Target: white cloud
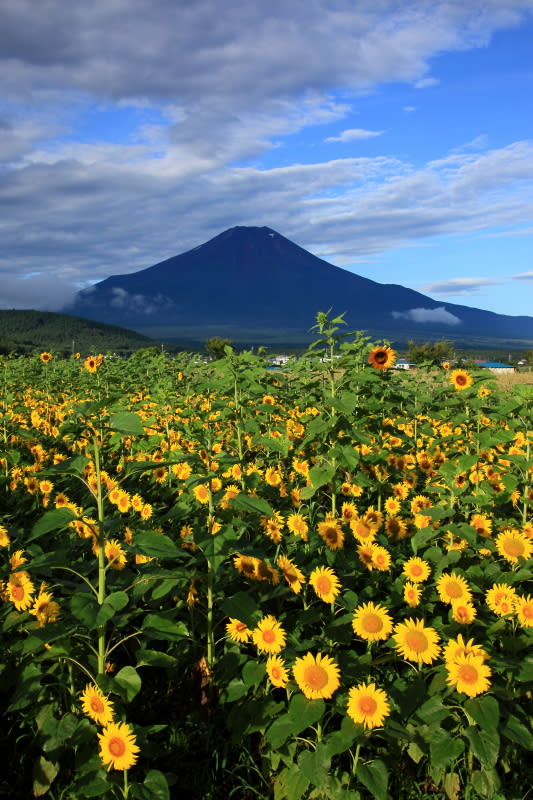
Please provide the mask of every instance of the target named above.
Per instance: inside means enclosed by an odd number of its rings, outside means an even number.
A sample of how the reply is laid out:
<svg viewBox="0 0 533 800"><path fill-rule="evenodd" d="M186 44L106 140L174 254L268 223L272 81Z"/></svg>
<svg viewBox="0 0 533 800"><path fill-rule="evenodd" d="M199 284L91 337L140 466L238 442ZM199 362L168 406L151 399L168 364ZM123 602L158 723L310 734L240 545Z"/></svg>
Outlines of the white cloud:
<svg viewBox="0 0 533 800"><path fill-rule="evenodd" d="M325 142L344 142L342 143L358 140L362 140L382 135L384 131L376 131L361 129L346 129L338 136L325 138Z"/></svg>
<svg viewBox="0 0 533 800"><path fill-rule="evenodd" d="M432 87L437 85L441 82L439 79L432 77L426 77L428 78L423 78L419 80L414 83L414 87L417 89L423 89Z"/></svg>
<svg viewBox="0 0 533 800"><path fill-rule="evenodd" d="M501 281L490 278L462 277L425 284L416 288L421 292L430 295L466 295L470 296L478 294L480 290L487 286L498 285Z"/></svg>
<svg viewBox="0 0 533 800"><path fill-rule="evenodd" d="M519 280L529 281L533 281L533 271L523 273L510 276L514 279Z"/></svg>
<svg viewBox="0 0 533 800"><path fill-rule="evenodd" d="M393 311L392 316L396 319L404 319L411 322L418 323L435 323L455 326L461 323L460 318L447 311L443 305L434 309L420 308L414 308L404 312Z"/></svg>

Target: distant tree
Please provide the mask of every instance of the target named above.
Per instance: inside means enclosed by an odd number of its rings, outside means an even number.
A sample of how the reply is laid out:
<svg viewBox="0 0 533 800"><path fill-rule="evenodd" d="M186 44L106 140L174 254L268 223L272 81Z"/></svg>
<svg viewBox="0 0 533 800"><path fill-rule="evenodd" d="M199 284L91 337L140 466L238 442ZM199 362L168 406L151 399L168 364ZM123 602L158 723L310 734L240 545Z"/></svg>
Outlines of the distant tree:
<svg viewBox="0 0 533 800"><path fill-rule="evenodd" d="M212 337L206 340L205 345L205 349L208 354L213 360L217 360L225 356L225 348L228 346L233 348L233 343L231 340L222 338L217 336L218 337Z"/></svg>
<svg viewBox="0 0 533 800"><path fill-rule="evenodd" d="M418 344L413 341L408 341L408 348L407 357L410 362L419 363L425 363L439 364L444 361L450 360L453 356L454 349L452 343L446 340L436 342L426 342L422 344Z"/></svg>
<svg viewBox="0 0 533 800"><path fill-rule="evenodd" d="M526 349L523 354L523 358L529 366L533 366L533 349Z"/></svg>

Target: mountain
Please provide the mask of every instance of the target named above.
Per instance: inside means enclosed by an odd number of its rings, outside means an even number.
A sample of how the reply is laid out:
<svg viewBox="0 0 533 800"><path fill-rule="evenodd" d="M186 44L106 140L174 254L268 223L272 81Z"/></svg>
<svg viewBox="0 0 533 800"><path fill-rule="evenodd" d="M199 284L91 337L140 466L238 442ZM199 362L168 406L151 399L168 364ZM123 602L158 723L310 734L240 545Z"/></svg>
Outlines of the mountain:
<svg viewBox="0 0 533 800"><path fill-rule="evenodd" d="M463 346L483 346L484 342L499 346L528 347L533 344L533 317L502 315L465 306L439 302L399 284L382 284L335 266L313 255L270 228L238 226L227 230L200 246L135 273L113 276L78 294L67 311L79 316L127 327L153 337L174 340L203 341L211 335L228 336L238 342L300 344L310 340L309 331L318 311L332 308L335 315L346 312L347 329L365 330L375 338L387 338L400 345L409 339L426 340L450 339Z"/></svg>
<svg viewBox="0 0 533 800"><path fill-rule="evenodd" d="M136 332L119 327L65 314L31 310L0 310L0 353L16 352L25 353L37 350L50 350L67 354L79 351L82 355L109 352L129 353L143 347L160 346L158 342Z"/></svg>

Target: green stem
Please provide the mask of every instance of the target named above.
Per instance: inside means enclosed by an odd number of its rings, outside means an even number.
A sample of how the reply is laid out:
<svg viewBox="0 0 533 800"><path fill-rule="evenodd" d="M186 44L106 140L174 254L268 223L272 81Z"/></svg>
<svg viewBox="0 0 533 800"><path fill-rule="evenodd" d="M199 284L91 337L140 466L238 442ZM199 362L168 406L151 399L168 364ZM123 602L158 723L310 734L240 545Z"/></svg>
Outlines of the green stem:
<svg viewBox="0 0 533 800"><path fill-rule="evenodd" d="M360 749L361 747L361 743L357 743L356 750L352 766L352 775L355 776L356 774L359 758Z"/></svg>
<svg viewBox="0 0 533 800"><path fill-rule="evenodd" d="M105 553L104 546L105 542L104 529L104 515L102 490L100 476L101 475L98 444L96 436L94 439L94 450L95 472L97 483L97 497L98 523L97 542L98 540L98 582L97 597L98 603L101 607L105 601L106 593L106 576ZM105 623L97 627L97 648L98 652L97 663L97 674L101 675L105 674L105 659L106 647L105 636L106 628Z"/></svg>

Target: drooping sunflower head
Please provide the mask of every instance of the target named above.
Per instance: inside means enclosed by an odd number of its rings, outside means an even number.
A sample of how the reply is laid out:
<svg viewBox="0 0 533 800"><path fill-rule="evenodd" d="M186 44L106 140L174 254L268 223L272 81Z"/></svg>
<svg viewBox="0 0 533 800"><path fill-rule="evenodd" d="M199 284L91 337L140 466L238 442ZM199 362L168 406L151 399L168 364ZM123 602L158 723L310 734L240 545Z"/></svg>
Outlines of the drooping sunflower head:
<svg viewBox="0 0 533 800"><path fill-rule="evenodd" d="M274 687L284 688L287 684L289 680L289 674L284 661L280 656L272 655L267 659L266 670L268 676Z"/></svg>
<svg viewBox="0 0 533 800"><path fill-rule="evenodd" d="M368 354L368 361L373 368L380 370L386 370L393 366L396 360L396 353L388 346L374 346Z"/></svg>
<svg viewBox="0 0 533 800"><path fill-rule="evenodd" d="M280 555L278 559L277 563L281 570L284 578L293 592L297 594L301 591L302 586L305 581L305 576L297 566L290 559L283 555Z"/></svg>
<svg viewBox="0 0 533 800"><path fill-rule="evenodd" d="M245 623L235 618L230 618L230 621L226 625L226 635L232 640L239 643L246 643L250 638L252 632Z"/></svg>

